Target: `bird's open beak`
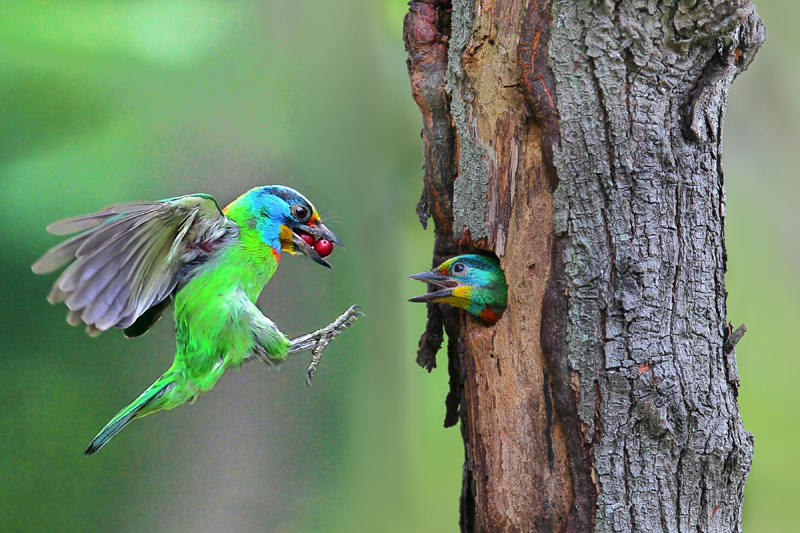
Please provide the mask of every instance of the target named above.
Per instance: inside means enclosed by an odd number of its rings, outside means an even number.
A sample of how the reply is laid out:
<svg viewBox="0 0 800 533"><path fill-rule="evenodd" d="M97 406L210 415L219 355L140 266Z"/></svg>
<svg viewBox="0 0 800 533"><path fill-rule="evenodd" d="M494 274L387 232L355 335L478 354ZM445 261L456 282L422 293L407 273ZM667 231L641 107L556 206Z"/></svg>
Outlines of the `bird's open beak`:
<svg viewBox="0 0 800 533"><path fill-rule="evenodd" d="M301 253L308 256L320 265L330 268L331 266L328 262L317 253L315 249L311 246L300 236L298 232L303 232L312 235L316 240L325 239L338 246L343 246L338 238L325 226L320 221L312 225L299 225L292 229L292 242L295 253Z"/></svg>
<svg viewBox="0 0 800 533"><path fill-rule="evenodd" d="M442 275L435 271L430 271L411 275L407 278L424 282L435 288L439 289L422 295L411 298L407 301L414 302L428 302L447 297L452 295L452 291L460 285L459 282L448 276Z"/></svg>

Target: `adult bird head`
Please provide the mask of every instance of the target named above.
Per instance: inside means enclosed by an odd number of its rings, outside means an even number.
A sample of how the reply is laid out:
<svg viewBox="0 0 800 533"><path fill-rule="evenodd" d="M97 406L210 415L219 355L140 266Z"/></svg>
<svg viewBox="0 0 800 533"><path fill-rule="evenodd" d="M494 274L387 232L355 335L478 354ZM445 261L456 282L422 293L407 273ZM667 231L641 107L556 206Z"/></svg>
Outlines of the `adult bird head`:
<svg viewBox="0 0 800 533"><path fill-rule="evenodd" d="M330 268L330 264L323 258L331 252L324 250L321 256L319 242L328 240L331 245L341 246L341 242L321 221L319 215L313 205L302 195L289 187L279 186L265 186L252 189L230 204L224 211L225 215L242 227L249 227L256 230L260 238L276 252L285 251L292 254L305 254L316 262Z"/></svg>
<svg viewBox="0 0 800 533"><path fill-rule="evenodd" d="M407 276L411 279L422 281L432 286L435 290L408 300L412 302L440 302L464 309L491 324L497 322L501 317L507 305L507 285L504 273L496 257L469 254L453 257L430 271Z"/></svg>

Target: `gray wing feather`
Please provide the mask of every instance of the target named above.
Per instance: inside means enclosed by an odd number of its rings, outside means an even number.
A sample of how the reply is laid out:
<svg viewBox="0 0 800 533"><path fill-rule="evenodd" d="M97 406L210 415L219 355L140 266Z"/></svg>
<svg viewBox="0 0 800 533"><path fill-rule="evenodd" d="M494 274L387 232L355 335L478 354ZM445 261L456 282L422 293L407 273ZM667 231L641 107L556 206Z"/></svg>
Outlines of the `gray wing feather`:
<svg viewBox="0 0 800 533"><path fill-rule="evenodd" d="M97 281L83 291L87 296L82 317L85 322L90 323L96 322L108 312L118 312L124 303L125 299L117 299L117 297L128 284L137 271L137 267L146 255L137 253L145 241L148 233L142 233L131 238L129 242L129 249L126 255L118 256L120 264L115 261L111 266L107 265L103 270L102 278L98 277ZM117 302L117 308L111 310L112 305ZM106 274L106 270L110 270L110 274ZM77 302L74 308L79 308ZM106 280L107 275L111 276Z"/></svg>
<svg viewBox="0 0 800 533"><path fill-rule="evenodd" d="M32 265L33 272L39 274L47 274L55 271L75 258L75 253L84 241L89 238L87 234L79 234L54 247Z"/></svg>
<svg viewBox="0 0 800 533"><path fill-rule="evenodd" d="M70 310L67 319L72 326L84 321L91 336L113 327L126 328L150 308L167 298L176 287L180 273L187 263L209 254L200 244L232 238L239 234L236 225L224 216L213 199L206 196L185 196L159 202L141 202L112 205L96 213L74 217L51 224L47 230L58 235L82 232L51 249L31 267L36 274L45 274L69 264L53 286L48 298L52 304L64 302Z"/></svg>
<svg viewBox="0 0 800 533"><path fill-rule="evenodd" d="M130 202L132 203L115 204L102 209L95 213L68 218L53 223L47 226L47 231L52 234L57 235L66 235L81 232L95 227L107 220L123 213L132 213L153 206L154 202Z"/></svg>

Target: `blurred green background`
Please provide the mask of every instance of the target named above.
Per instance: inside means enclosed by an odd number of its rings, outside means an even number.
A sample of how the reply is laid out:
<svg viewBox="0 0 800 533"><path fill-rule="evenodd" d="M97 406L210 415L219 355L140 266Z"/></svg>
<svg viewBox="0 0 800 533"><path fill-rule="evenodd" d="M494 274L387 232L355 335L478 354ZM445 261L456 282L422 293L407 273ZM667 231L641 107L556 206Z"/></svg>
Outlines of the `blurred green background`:
<svg viewBox="0 0 800 533"><path fill-rule="evenodd" d="M456 532L462 454L458 429L442 430L447 377L443 367L428 375L414 364L414 348L424 320L424 307L401 304L421 288L403 276L429 267L431 232L422 232L413 211L421 185L420 116L410 96L401 33L406 0L338 2L213 0L61 1L0 1L0 243L5 251L0 257L0 531L385 532ZM272 372L257 364L229 374L197 404L137 421L90 460L81 455L85 445L118 409L128 404L171 364L174 342L169 319L140 341L127 342L115 331L94 340L64 322L65 311L44 301L53 277L34 277L28 266L58 239L43 232L46 223L111 203L205 191L226 202L252 186L280 182L306 193L348 248L334 253L330 271L302 258L287 257L259 303L288 335L302 334L326 323L351 303L361 303L368 315L329 348L312 390L303 385L307 354ZM791 337L800 320L798 180L800 125L799 6L794 0L758 0L770 37L751 68L732 87L725 132L725 167L728 193L729 319L750 328L738 350L742 386L740 400L746 427L756 435L756 458L748 484L744 515L745 532L796 532L795 514L800 501L798 437L800 359Z"/></svg>

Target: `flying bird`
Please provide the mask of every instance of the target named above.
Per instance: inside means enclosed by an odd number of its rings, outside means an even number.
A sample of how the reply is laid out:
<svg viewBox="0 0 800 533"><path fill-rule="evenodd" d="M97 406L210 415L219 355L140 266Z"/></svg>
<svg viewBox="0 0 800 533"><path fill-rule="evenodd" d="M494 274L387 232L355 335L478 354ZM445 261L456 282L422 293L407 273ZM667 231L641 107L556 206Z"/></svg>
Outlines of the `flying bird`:
<svg viewBox="0 0 800 533"><path fill-rule="evenodd" d="M326 258L340 241L322 222L313 205L295 190L282 186L267 186L251 189L222 210L210 194L193 194L157 201L116 204L91 214L66 219L52 224L46 230L56 235L78 234L51 249L32 266L33 273L47 274L69 265L56 281L47 299L52 304L64 302L69 309L67 320L72 326L84 322L91 337L111 328L122 328L126 337L138 337L150 329L173 302L177 349L173 365L130 405L118 413L89 444L84 453L94 454L134 419L192 401L211 389L228 368L236 368L252 358L274 366L296 352L311 349L313 356L307 379L309 384L325 346L362 314L357 306L350 307L331 324L315 332L290 341L255 305L258 296L278 267L281 251L306 255L319 264L330 268Z"/></svg>
<svg viewBox="0 0 800 533"><path fill-rule="evenodd" d="M491 324L496 323L501 317L507 305L507 285L505 275L498 260L491 256L466 254L451 258L430 271L407 276L411 279L422 281L432 286L435 290L410 299L411 302L440 302L463 309Z"/></svg>

